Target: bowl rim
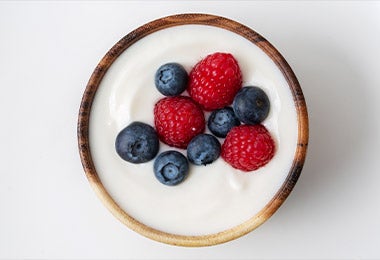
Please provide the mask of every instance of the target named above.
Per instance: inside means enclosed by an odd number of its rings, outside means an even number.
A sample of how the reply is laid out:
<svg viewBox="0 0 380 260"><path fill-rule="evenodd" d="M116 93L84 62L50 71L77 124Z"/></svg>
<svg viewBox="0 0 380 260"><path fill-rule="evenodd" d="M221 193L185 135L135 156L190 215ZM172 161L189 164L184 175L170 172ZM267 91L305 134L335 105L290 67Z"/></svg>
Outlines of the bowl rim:
<svg viewBox="0 0 380 260"><path fill-rule="evenodd" d="M78 147L82 165L92 188L103 203L117 219L134 231L148 238L167 244L192 247L209 246L227 242L247 234L269 219L288 197L299 177L303 167L307 151L309 131L308 126L308 116L306 104L301 87L294 73L288 63L275 47L259 34L248 27L233 20L223 17L209 14L197 13L185 13L172 15L160 18L147 23L130 32L116 43L104 56L94 70L85 89L80 106L77 127ZM188 24L208 25L225 29L244 37L265 52L274 62L284 76L291 90L297 113L298 129L298 135L297 146L293 162L285 181L275 195L261 211L245 222L232 228L214 234L195 236L179 235L164 232L150 227L133 218L116 203L104 187L98 175L92 159L89 138L89 123L92 104L97 90L108 69L119 56L130 46L140 39L156 31L171 27Z"/></svg>

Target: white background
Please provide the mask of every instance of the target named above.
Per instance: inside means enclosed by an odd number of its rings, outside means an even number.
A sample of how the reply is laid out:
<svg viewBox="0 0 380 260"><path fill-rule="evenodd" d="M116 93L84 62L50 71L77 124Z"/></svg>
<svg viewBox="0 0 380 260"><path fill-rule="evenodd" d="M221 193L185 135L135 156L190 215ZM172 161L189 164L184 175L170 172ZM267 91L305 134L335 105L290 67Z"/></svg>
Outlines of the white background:
<svg viewBox="0 0 380 260"><path fill-rule="evenodd" d="M40 258L79 259L83 258L186 259L208 259L299 258L305 259L344 258L380 258L380 118L380 2L251 2L247 1L139 2L0 2L0 258ZM162 16L185 12L202 12L225 16L247 25L261 34L277 47L291 65L301 84L308 104L310 121L310 141L307 161L299 181L288 199L272 218L259 228L246 236L228 243L208 248L185 248L170 246L149 240L126 228L111 215L96 197L84 175L77 150L76 128L77 114L82 94L93 69L109 48L128 32L147 22Z"/></svg>

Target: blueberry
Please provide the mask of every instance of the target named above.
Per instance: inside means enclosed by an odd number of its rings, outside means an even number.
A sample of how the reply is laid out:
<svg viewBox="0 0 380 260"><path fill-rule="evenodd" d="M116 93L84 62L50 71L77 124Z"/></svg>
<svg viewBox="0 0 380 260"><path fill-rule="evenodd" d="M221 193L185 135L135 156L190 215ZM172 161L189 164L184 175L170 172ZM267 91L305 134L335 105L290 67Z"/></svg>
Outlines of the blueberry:
<svg viewBox="0 0 380 260"><path fill-rule="evenodd" d="M159 147L159 140L156 132L154 128L147 124L140 122L133 122L122 130L116 137L115 145L116 151L121 158L129 162L138 164L139 163L143 163L151 160L157 155Z"/></svg>
<svg viewBox="0 0 380 260"><path fill-rule="evenodd" d="M188 173L189 167L188 162L185 156L181 153L173 150L169 150L162 153L155 159L154 166L154 173L156 178L162 183L169 186L173 186L178 184L184 180Z"/></svg>
<svg viewBox="0 0 380 260"><path fill-rule="evenodd" d="M261 123L267 116L269 112L270 108L270 104L269 99L265 92L261 88L257 87L247 86L249 87L243 87L236 95L233 102L233 109L236 115L243 123L252 125Z"/></svg>
<svg viewBox="0 0 380 260"><path fill-rule="evenodd" d="M212 135L208 134L200 134L193 138L190 142L187 148L187 155L190 162L196 165L206 165L211 163L215 161L220 155L221 150L221 146L217 138Z"/></svg>
<svg viewBox="0 0 380 260"><path fill-rule="evenodd" d="M186 71L183 66L177 63L168 63L161 66L157 71L155 75L155 84L159 92L166 96L176 96L182 93L187 87L188 79L188 75Z"/></svg>
<svg viewBox="0 0 380 260"><path fill-rule="evenodd" d="M227 134L233 127L241 125L239 120L236 116L232 108L230 107L224 107L226 108L219 109L212 112L208 120L208 127L209 129L215 136L224 138L228 135Z"/></svg>

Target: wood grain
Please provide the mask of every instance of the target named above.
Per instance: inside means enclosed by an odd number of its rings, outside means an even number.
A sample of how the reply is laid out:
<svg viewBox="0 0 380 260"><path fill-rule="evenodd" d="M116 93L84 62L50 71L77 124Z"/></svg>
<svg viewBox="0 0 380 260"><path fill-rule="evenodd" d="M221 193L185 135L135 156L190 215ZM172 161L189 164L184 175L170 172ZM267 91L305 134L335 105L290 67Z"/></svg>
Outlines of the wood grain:
<svg viewBox="0 0 380 260"><path fill-rule="evenodd" d="M275 213L291 192L299 177L305 160L308 143L308 117L306 103L300 86L294 73L282 55L263 37L248 27L229 19L217 16L205 14L180 14L162 18L143 25L125 36L110 49L96 67L90 78L82 98L79 112L77 129L78 141L78 146L82 164L86 175L92 187L104 204L120 221L133 230L151 239L172 245L196 247L214 245L226 242L246 234L256 228ZM270 202L260 212L244 223L219 233L201 236L185 236L166 233L146 226L130 216L116 203L101 183L92 159L89 138L89 122L92 104L97 90L107 70L123 51L140 39L147 35L162 29L185 24L195 24L208 25L226 29L240 35L259 47L275 62L287 81L291 89L297 112L298 122L298 143L293 163L285 182Z"/></svg>

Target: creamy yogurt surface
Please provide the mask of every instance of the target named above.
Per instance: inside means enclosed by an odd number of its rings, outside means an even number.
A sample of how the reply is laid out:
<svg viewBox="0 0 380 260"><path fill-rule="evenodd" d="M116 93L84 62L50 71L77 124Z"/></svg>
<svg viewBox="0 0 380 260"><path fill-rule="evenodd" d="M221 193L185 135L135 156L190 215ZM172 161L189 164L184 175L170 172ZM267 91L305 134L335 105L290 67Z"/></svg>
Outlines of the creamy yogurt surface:
<svg viewBox="0 0 380 260"><path fill-rule="evenodd" d="M182 25L161 30L146 36L131 46L119 56L106 73L95 96L90 117L90 144L92 157L98 174L104 186L119 206L131 216L147 226L166 232L182 235L205 235L226 230L247 221L260 211L274 196L285 180L291 167L297 144L298 131L296 110L291 92L285 78L271 59L258 47L243 37L224 29L203 25ZM118 133L132 121L141 121L154 126L153 108L155 103L164 96L155 88L154 77L156 70L163 64L170 62L179 62L189 72L196 63L209 54L216 52L227 52L232 54L238 62L243 76L243 86L253 85L261 87L267 94L271 103L270 113L263 123L271 134L276 144L276 153L272 160L262 168L248 173L234 169L221 158L208 166L197 166L190 164L189 176L180 184L172 187L161 184L155 177L153 171L153 160L143 164L133 164L122 160L115 151L115 140ZM186 150L172 148L160 142L160 152L170 149L178 150L186 155Z"/></svg>

